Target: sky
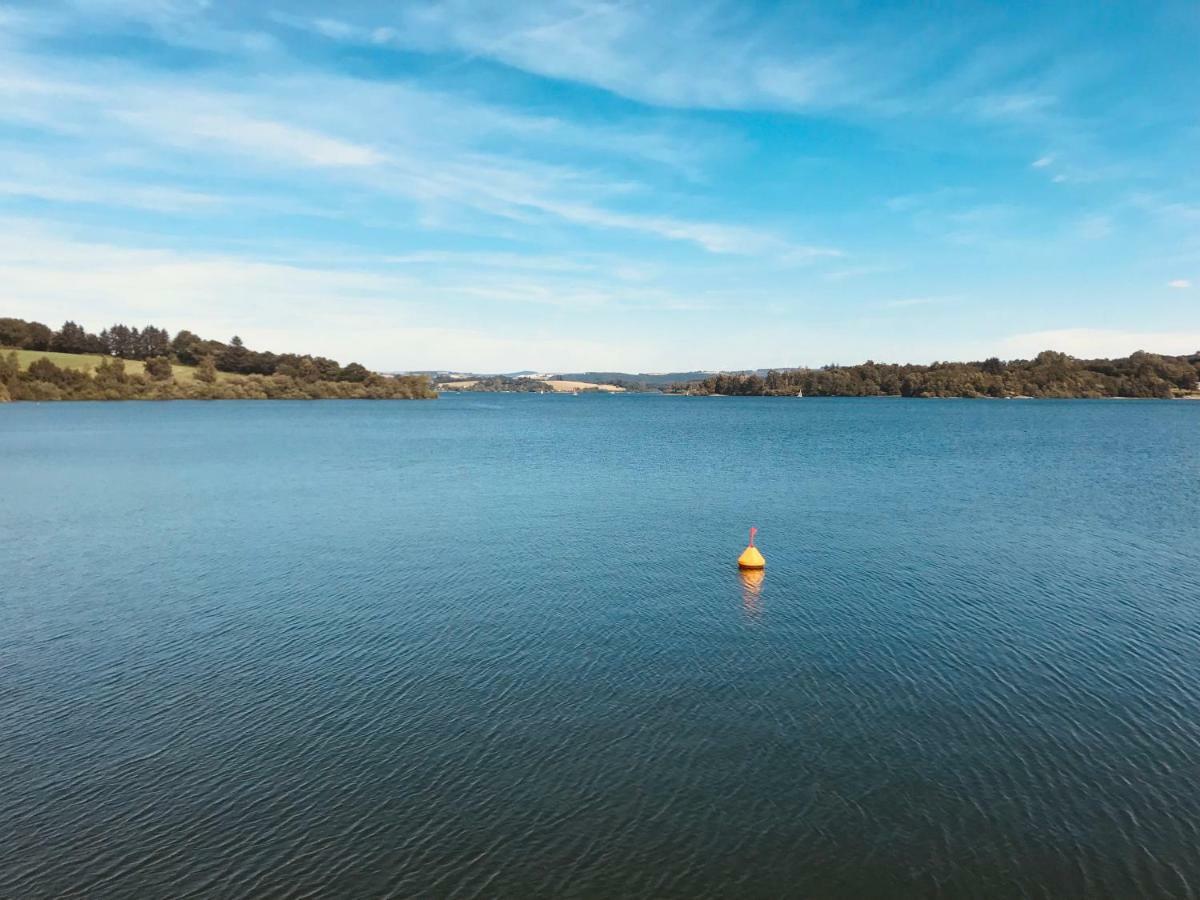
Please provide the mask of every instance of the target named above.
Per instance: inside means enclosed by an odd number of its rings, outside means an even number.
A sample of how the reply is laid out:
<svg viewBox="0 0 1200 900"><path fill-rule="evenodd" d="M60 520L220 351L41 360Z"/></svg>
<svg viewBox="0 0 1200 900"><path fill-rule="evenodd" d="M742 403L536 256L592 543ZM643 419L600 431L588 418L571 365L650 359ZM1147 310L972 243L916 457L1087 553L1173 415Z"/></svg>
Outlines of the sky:
<svg viewBox="0 0 1200 900"><path fill-rule="evenodd" d="M1200 4L1192 2L914 3L618 2L614 0L371 2L364 0L0 0L0 314L58 324L69 317L96 331L114 322L149 323L281 352L309 352L389 370L652 372L1030 356L1049 348L1084 357L1200 349Z"/></svg>

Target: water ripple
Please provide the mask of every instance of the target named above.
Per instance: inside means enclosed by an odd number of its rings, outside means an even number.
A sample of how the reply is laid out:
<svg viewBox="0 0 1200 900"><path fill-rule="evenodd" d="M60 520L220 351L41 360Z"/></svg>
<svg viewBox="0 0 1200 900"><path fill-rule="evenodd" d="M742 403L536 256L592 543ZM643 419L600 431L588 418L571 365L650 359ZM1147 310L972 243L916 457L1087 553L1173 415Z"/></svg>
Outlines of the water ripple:
<svg viewBox="0 0 1200 900"><path fill-rule="evenodd" d="M1192 450L1200 404L933 404L875 401L694 403L680 398L461 398L446 404L59 405L1 410L12 455L8 520L26 523L19 540L0 540L0 834L0 897L646 896L1196 896L1200 834L1200 676L1194 662L1200 630L1200 464ZM770 558L763 581L749 586L729 566L752 519Z"/></svg>

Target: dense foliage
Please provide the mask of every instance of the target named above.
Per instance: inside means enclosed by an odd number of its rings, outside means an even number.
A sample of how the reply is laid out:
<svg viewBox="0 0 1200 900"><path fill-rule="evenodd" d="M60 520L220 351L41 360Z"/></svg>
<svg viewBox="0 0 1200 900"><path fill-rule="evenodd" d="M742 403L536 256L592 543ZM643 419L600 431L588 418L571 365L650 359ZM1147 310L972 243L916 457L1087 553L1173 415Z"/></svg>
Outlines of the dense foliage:
<svg viewBox="0 0 1200 900"><path fill-rule="evenodd" d="M1187 357L1162 356L1139 351L1124 359L1079 360L1055 351L1044 351L1032 360L1002 361L996 358L970 363L937 362L930 365L900 365L869 362L853 366L827 366L819 369L771 370L765 375L717 374L698 383L678 384L669 389L674 393L773 396L849 396L1098 398L1109 397L1164 398L1197 391L1200 378L1200 353Z"/></svg>
<svg viewBox="0 0 1200 900"><path fill-rule="evenodd" d="M426 376L383 376L353 361L345 366L325 357L252 351L236 336L227 344L201 338L186 329L172 339L166 330L149 325L139 329L117 324L94 335L70 320L56 332L41 323L0 317L0 346L78 354L96 354L104 357L94 371L61 367L46 357L35 360L22 372L16 353L0 354L0 400L224 399L420 399L436 397ZM126 372L125 359L142 361L143 374ZM193 377L176 377L175 365L195 366Z"/></svg>
<svg viewBox="0 0 1200 900"><path fill-rule="evenodd" d="M329 381L284 375L230 375L220 379L205 380L202 367L193 379L175 379L170 362L160 357L142 374L127 372L124 359L103 358L94 373L61 367L43 356L21 371L16 353L0 354L0 401L13 400L48 401L57 400L286 399L424 399L436 396L424 376L387 376L371 373L362 381Z"/></svg>

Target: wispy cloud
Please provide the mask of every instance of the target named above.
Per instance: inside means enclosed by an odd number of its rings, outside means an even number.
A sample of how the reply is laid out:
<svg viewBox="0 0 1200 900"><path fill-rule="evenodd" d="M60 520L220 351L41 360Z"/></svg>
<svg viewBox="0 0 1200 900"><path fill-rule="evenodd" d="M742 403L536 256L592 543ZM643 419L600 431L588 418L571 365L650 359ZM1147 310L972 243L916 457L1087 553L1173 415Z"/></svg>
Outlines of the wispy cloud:
<svg viewBox="0 0 1200 900"><path fill-rule="evenodd" d="M412 329L477 331L482 323L520 336L520 307L547 307L618 323L631 312L702 310L719 298L700 291L689 295L654 282L632 281L608 270L613 260L596 259L589 265L546 258L541 261L501 254L474 254L475 268L463 265L463 255L440 253L268 262L256 256L181 251L134 244L97 241L56 231L35 220L0 219L0 315L32 316L54 324L70 317L98 328L108 320L151 321L174 330L185 327L216 337L235 331L250 343L281 346L285 343L387 369L396 357L425 360L431 367L449 366L464 348L453 345L433 347L407 342ZM386 353L372 354L363 347L376 345L368 331L397 334ZM544 346L538 356L548 364L570 367L562 354L547 358ZM279 340L279 322L289 322L290 338ZM341 330L327 326L334 317L343 323ZM564 347L575 342L563 335Z"/></svg>
<svg viewBox="0 0 1200 900"><path fill-rule="evenodd" d="M636 4L566 0L496 6L479 0L443 0L382 14L360 4L342 5L338 18L275 14L276 21L339 41L425 52L457 52L473 59L485 59L543 77L578 82L644 103L673 108L766 109L797 111L868 109L878 115L958 109L983 118L1026 117L1054 105L1055 97L1024 89L1032 63L1030 51L1010 42L975 47L971 62L960 63L954 51L962 36L914 10L901 21L863 29L811 7L786 6L774 12L759 10L755 25L747 27L744 9L729 3L688 4L680 2ZM1011 91L980 97L980 82L1003 83L1019 74L1023 77ZM929 82L930 57L947 61L948 76ZM672 41L662 41L662 22L671 22ZM1053 60L1048 47L1040 49L1043 60Z"/></svg>
<svg viewBox="0 0 1200 900"><path fill-rule="evenodd" d="M85 204L109 208L126 208L168 213L183 213L210 212L230 206L243 205L248 198L241 196L236 198L215 193L184 188L171 183L114 183L112 179L88 171L86 165L73 172L51 163L39 154L11 152L0 152L0 196L11 198L34 198L62 204Z"/></svg>
<svg viewBox="0 0 1200 900"><path fill-rule="evenodd" d="M609 178L598 172L507 153L500 155L478 149L479 127L465 134L459 122L462 113L446 98L411 87L393 88L335 78L307 78L246 85L257 92L199 88L175 77L151 86L108 71L109 86L56 78L44 72L24 73L6 83L17 100L36 98L37 115L60 121L89 122L88 136L127 146L133 135L145 146L182 150L198 162L218 154L259 163L258 176L269 179L282 170L319 169L328 171L344 189L400 198L434 210L448 206L528 224L558 221L589 228L629 232L692 245L712 254L760 255L791 263L841 255L839 249L793 241L756 227L618 208L611 201L643 190L639 183ZM524 120L520 116L490 109L480 124L512 133ZM552 119L532 118L526 139L550 132L556 140L576 126L556 127ZM333 98L350 95L360 115L348 118ZM645 134L631 134L625 143L635 152L644 151ZM450 126L439 131L428 126L443 120ZM608 133L609 147L619 143L615 134Z"/></svg>
<svg viewBox="0 0 1200 900"><path fill-rule="evenodd" d="M1188 289L1192 287L1192 282L1188 279L1179 278L1181 279L1173 279L1167 283L1167 287L1174 289Z"/></svg>
<svg viewBox="0 0 1200 900"><path fill-rule="evenodd" d="M227 147L244 155L255 156L289 165L339 168L378 167L389 161L383 153L370 146L358 144L287 123L228 112L206 112L197 109L177 111L164 105L158 105L152 110L116 112L116 118L123 123L137 127L145 134L190 147L200 143ZM219 105L219 98L212 97L213 105Z"/></svg>
<svg viewBox="0 0 1200 900"><path fill-rule="evenodd" d="M870 265L853 266L826 271L822 275L822 280L827 282L836 283L866 277L872 275L895 271L897 266L877 264L868 264Z"/></svg>
<svg viewBox="0 0 1200 900"><path fill-rule="evenodd" d="M975 101L974 106L975 112L984 119L1025 123L1041 120L1051 112L1058 102L1057 98L1052 95L1035 93L1005 93L982 97Z"/></svg>
<svg viewBox="0 0 1200 900"><path fill-rule="evenodd" d="M887 209L896 212L910 212L947 207L971 197L976 191L970 188L955 186L945 186L922 192L898 195L890 197L884 202Z"/></svg>
<svg viewBox="0 0 1200 900"><path fill-rule="evenodd" d="M672 107L738 108L747 105L801 107L828 101L840 79L835 50L812 55L803 62L773 55L761 39L751 39L741 48L723 42L726 53L716 56L708 54L727 17L714 7L670 10L675 39L666 45L657 38L661 16L646 8L611 3L570 3L522 4L491 8L487 15L469 3L450 2L398 10L387 23L363 23L327 18L276 17L287 24L310 29L330 39L419 50L456 50L545 76L582 82L632 98Z"/></svg>

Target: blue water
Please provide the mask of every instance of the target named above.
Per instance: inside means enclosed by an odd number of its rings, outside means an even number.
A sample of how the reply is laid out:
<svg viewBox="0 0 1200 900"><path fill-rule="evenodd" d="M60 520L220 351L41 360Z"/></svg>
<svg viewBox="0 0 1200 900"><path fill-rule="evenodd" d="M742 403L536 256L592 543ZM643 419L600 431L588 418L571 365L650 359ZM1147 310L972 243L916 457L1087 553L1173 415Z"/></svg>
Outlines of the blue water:
<svg viewBox="0 0 1200 900"><path fill-rule="evenodd" d="M914 401L461 395L430 402L10 404L0 416L0 896L646 896L1196 896L1200 874L1200 402ZM764 580L742 579L733 564L753 523L768 562Z"/></svg>

